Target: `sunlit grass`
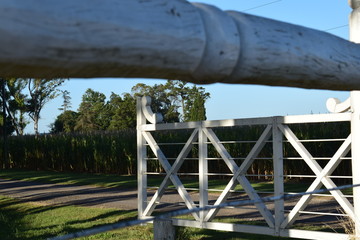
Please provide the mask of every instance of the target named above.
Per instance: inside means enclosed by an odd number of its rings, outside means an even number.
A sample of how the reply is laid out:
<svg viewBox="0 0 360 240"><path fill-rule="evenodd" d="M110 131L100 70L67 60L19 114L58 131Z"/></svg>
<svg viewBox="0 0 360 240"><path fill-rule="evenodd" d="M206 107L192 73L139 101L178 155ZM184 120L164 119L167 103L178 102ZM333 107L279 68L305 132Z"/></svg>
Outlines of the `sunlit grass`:
<svg viewBox="0 0 360 240"><path fill-rule="evenodd" d="M0 178L21 180L28 181L33 181L45 183L69 184L84 185L91 185L105 187L113 187L132 188L136 188L137 184L137 180L135 176L121 175L100 174L80 173L70 173L50 171L38 171L22 170L11 169L7 170L0 170Z"/></svg>
<svg viewBox="0 0 360 240"><path fill-rule="evenodd" d="M45 239L52 236L61 235L72 232L76 232L85 229L106 224L127 220L134 219L137 213L134 211L125 211L113 209L107 209L67 206L42 206L26 203L22 203L17 200L0 196L0 225L1 223L0 239L5 240L22 239L26 240ZM127 239L131 240L144 239L151 239L151 226L136 226L126 229L118 230L106 233L95 235L84 239Z"/></svg>
<svg viewBox="0 0 360 240"><path fill-rule="evenodd" d="M0 239L43 239L52 236L64 234L119 221L134 219L137 213L134 211L123 211L111 209L100 209L83 207L65 206L41 206L21 203L16 200L4 197L0 197L0 225L1 223ZM109 175L69 173L46 171L37 171L13 170L0 170L0 178L15 179L51 183L89 185L93 185L105 187L120 187L126 189L135 189L137 180L135 176L129 176ZM275 237L263 236L239 233L233 233L192 228L178 228L180 239L188 239L192 240L203 239L270 239L280 239ZM152 225L128 228L127 230L120 230L99 234L95 236L84 238L85 239L152 239ZM308 184L290 183L286 183L285 186L286 191L297 192L306 190ZM273 191L273 182L255 182L251 185L259 191ZM213 179L209 181L209 188L216 189L222 189L228 184L226 180ZM198 187L196 179L188 179L182 179L186 187ZM161 183L163 177L151 177L149 183L155 186ZM228 222L236 222L240 224L248 224L238 219L221 219L221 221ZM308 230L330 230L323 228L309 229L308 226L297 226L300 228ZM255 224L251 221L250 226ZM242 189L238 186L238 190Z"/></svg>
<svg viewBox="0 0 360 240"><path fill-rule="evenodd" d="M47 183L67 184L86 185L90 185L104 187L117 187L125 189L136 189L137 185L137 180L136 176L122 175L101 174L79 173L60 172L50 171L38 171L22 170L11 169L7 170L0 170L0 178L21 180L28 181L33 181ZM258 191L269 192L273 192L273 183L270 181L262 182L252 182L252 186ZM209 189L221 190L225 188L229 180L223 179L209 179ZM285 183L285 191L301 192L306 190L309 184L299 183ZM185 178L181 180L185 187L190 188L197 188L200 187L196 178ZM152 176L148 178L148 186L159 186L163 179L161 176ZM236 190L242 190L241 186L237 185ZM172 185L168 186L172 188Z"/></svg>
<svg viewBox="0 0 360 240"><path fill-rule="evenodd" d="M17 200L8 197L0 196L0 222L1 226L0 237L1 240L38 240L79 231L106 224L130 220L136 217L136 211L127 211L112 209L105 209L84 207L64 206L43 206L27 203L22 203ZM211 240L220 239L249 240L262 239L266 240L285 239L290 238L283 238L231 232L226 232L193 228L179 228L177 230L177 239L186 240ZM153 225L149 224L144 226L135 226L94 235L88 237L78 238L83 240L87 239L108 240L122 239L127 240L148 240L153 239L152 226Z"/></svg>

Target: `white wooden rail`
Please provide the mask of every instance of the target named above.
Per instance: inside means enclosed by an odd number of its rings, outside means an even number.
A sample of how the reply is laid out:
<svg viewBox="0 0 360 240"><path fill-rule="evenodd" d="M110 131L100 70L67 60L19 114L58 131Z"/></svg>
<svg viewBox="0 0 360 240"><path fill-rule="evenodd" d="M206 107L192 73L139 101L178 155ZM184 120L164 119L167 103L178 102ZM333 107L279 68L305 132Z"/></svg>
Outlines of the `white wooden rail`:
<svg viewBox="0 0 360 240"><path fill-rule="evenodd" d="M360 46L330 34L295 25L233 11L226 12L210 5L189 2L184 0L152 0L148 1L130 0L48 0L44 1L32 0L0 0L0 77L52 78L56 77L75 78L113 77L179 79L196 83L222 82L244 84L259 84L308 88L347 90L360 89Z"/></svg>
<svg viewBox="0 0 360 240"><path fill-rule="evenodd" d="M305 211L314 195L307 195L300 198L289 212L285 211L285 200L276 201L273 208L261 201L261 193L256 191L248 179L247 172L267 143L271 142L273 151L271 158L273 162L273 180L274 188L273 195L278 196L284 194L284 176L283 163L285 159L283 155L283 146L285 141L293 147L302 159L309 167L313 173L314 180L308 188L307 192L318 190L323 186L328 189L337 188L332 178L342 176L331 176L343 159L348 159L348 155L351 149L352 134L344 139L334 139L342 142L340 146L324 167L320 166L318 158L310 153L304 144L304 140L297 137L289 126L296 124L334 122L351 122L353 113L343 111L343 105L352 101L341 102L335 99L328 101L329 110L335 109L343 113L291 116L283 116L248 119L240 119L179 123L151 123L151 118L147 123L145 116L152 115L146 112L150 109L138 99L138 116L142 116L143 124L138 124L138 144L139 152L145 152L148 148L160 163L165 172L164 179L154 193L147 187L146 178L150 173L146 171L139 171L139 207L139 219L145 219L151 216L158 205L163 203L162 200L168 187L172 183L186 207L192 209L211 205L209 199L208 177L209 177L208 167L211 159L208 155L208 146L212 145L231 173L229 182L215 200L213 204L217 205L229 201L228 197L238 184L240 184L248 198L256 201L255 207L262 218L266 226L245 225L232 223L221 223L216 220L219 209L212 209L208 211L193 214L193 220L177 219L172 219L174 225L204 228L220 230L272 235L306 239L349 239L348 234L337 234L329 232L322 232L299 230L293 228L294 222L304 214L343 215L341 214ZM231 156L213 129L218 128L253 125L261 125L265 128L248 154L238 166L235 160L237 156ZM183 145L182 149L171 166L168 158L163 152L162 148L165 143L157 143L153 136L156 131L181 131L186 129L192 131L188 139ZM199 150L198 161L199 170L198 174L199 180L199 188L195 190L198 194L198 203L194 199L193 189L186 189L180 180L178 172L194 145L197 145ZM340 190L334 190L329 193L336 201L346 217L358 223L352 202ZM146 154L138 156L138 163L139 169L146 169L149 159ZM320 139L320 141L335 141L332 139ZM346 109L350 109L349 105Z"/></svg>

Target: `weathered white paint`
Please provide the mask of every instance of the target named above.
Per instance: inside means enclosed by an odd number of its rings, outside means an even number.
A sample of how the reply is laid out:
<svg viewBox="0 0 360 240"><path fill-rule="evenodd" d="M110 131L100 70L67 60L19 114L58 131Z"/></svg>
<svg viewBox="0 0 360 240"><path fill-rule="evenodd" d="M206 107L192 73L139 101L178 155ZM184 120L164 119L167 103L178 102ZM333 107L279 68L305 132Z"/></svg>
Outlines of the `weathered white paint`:
<svg viewBox="0 0 360 240"><path fill-rule="evenodd" d="M143 147L146 143L145 139L142 136L142 132L138 129L142 126L146 124L146 119L143 113L143 105L141 99L138 97L136 105L137 115L137 172L138 194L138 215L140 219L144 217L143 213L147 205L147 178L145 174L147 170L147 164L144 160L147 155L147 148Z"/></svg>
<svg viewBox="0 0 360 240"><path fill-rule="evenodd" d="M209 174L206 160L210 159L207 152L208 144L213 147L232 173L231 178L228 183L214 203L215 205L227 202L229 194L237 184L241 185L250 199L256 200L255 206L268 225L265 227L253 226L231 223L213 222L218 212L218 208L193 214L195 221L182 219L172 219L173 224L179 226L187 226L237 232L245 232L305 239L350 239L350 235L290 229L300 214L322 214L327 215L327 213L304 211L313 196L302 196L288 214L284 210L284 200L275 201L275 211L271 211L267 204L262 201L259 194L250 183L246 174L250 166L267 143L272 140L274 168L274 194L278 196L284 193L283 178L283 158L284 136L301 157L299 159L304 160L313 171L314 180L308 191L318 190L323 184L327 189L337 187L332 179L334 171L350 150L352 139L352 134L348 136L323 168L318 162L318 158L314 158L302 142L291 130L288 124L351 121L355 114L348 112L343 113L321 114L294 116L282 116L252 119L236 119L167 124L163 123L152 124L148 123L138 127L139 136L147 143L137 147L141 149L150 147L164 169L166 174L158 189L151 198L139 199L139 204L143 211L138 213L141 218L149 217L157 205L161 200L169 183L173 183L183 201L188 209L197 210L198 206L202 207L208 205L208 178ZM260 125L266 126L263 132L239 166L223 145L229 141L222 142L215 133L211 128L251 125ZM153 137L151 132L159 130L177 130L181 131L184 129L192 129L192 133L172 165L161 150L163 144L157 143ZM179 177L187 173L177 174L193 145L198 145L199 153L199 189L185 189ZM342 208L348 217L356 221L357 217L353 206L340 190L334 190L330 193ZM195 204L187 190L199 190L199 205ZM148 106L141 103L143 110L137 110L145 117L144 110ZM146 181L139 183L140 189L146 188ZM142 155L142 164L146 165L147 156ZM143 177L151 173L140 171ZM335 139L321 139L320 141L333 141ZM359 99L351 99L359 104ZM146 197L145 192L140 195ZM352 153L358 150L351 149ZM309 177L302 175L297 175L301 177Z"/></svg>
<svg viewBox="0 0 360 240"><path fill-rule="evenodd" d="M151 108L151 101L152 103L151 97L147 96L145 96L141 99L142 109L143 113L146 119L151 123L158 123L163 121L163 116L159 113L153 113L152 109Z"/></svg>
<svg viewBox="0 0 360 240"><path fill-rule="evenodd" d="M278 128L282 131L284 135L297 152L317 177L321 175L323 170L322 168L310 153L291 130L288 126L284 125L278 125ZM354 211L353 205L349 201L342 193L340 190L336 190L330 192L334 198L340 205L343 209L346 214L353 220L357 219L356 218ZM324 177L320 177L318 178L321 182L327 189L336 188L336 184L334 183L332 179ZM282 223L282 227L286 227L288 225L292 222L287 220ZM326 175L328 171L323 171L324 175ZM288 220L291 217L287 217Z"/></svg>
<svg viewBox="0 0 360 240"><path fill-rule="evenodd" d="M252 233L257 234L278 236L285 237L305 239L330 240L336 239L337 240L351 240L350 236L346 234L328 232L310 231L306 230L290 229L282 229L279 235L275 235L273 229L268 228L266 227L250 225L245 225L229 223L217 222L215 223L211 222L207 222L200 225L196 222L182 219L173 219L173 223L177 226L190 227L203 228L216 230L236 232L245 233Z"/></svg>
<svg viewBox="0 0 360 240"><path fill-rule="evenodd" d="M175 228L172 224L172 220L170 219L163 219L161 220L156 220L153 222L154 228L153 226L154 232L154 240L175 240L176 238L175 232L176 234Z"/></svg>
<svg viewBox="0 0 360 240"><path fill-rule="evenodd" d="M353 91L350 93L351 111L352 115L351 120L352 144L352 151L351 149L352 159L353 184L360 184L360 174L358 174L360 167L360 91ZM350 40L356 43L360 43L360 0L349 0L349 4L353 10L350 15L349 20L350 36ZM354 213L356 217L355 222L355 239L360 239L360 188L354 188L353 191Z"/></svg>
<svg viewBox="0 0 360 240"><path fill-rule="evenodd" d="M184 0L103 0L49 0L45 1L29 0L1 0L0 5L0 77L41 77L45 78L62 77L82 78L103 77L131 77L177 79L200 83L218 82L275 85L309 88L349 90L360 89L360 47L355 44L326 33L298 26L236 12L225 12L205 4L192 4Z"/></svg>
<svg viewBox="0 0 360 240"><path fill-rule="evenodd" d="M272 129L272 135L273 141L272 145L273 151L273 167L274 171L273 176L274 180L274 196L280 196L284 194L284 160L283 151L284 147L283 140L283 136L281 131L278 127L279 123L274 118ZM275 202L274 216L275 220L275 235L280 235L280 231L282 230L281 225L284 220L285 203L284 199L280 199Z"/></svg>
<svg viewBox="0 0 360 240"><path fill-rule="evenodd" d="M195 204L187 190L185 188L178 176L172 173L171 172L171 165L153 137L149 132L144 132L142 133L143 137L149 145L154 154L158 159L162 166L165 171L170 177L171 182L173 183L181 198L184 200L185 204L188 208L188 209L192 209L196 208L196 204ZM196 220L199 220L199 213L197 212L192 213L192 214ZM143 164L147 164L145 159L142 160L146 162Z"/></svg>
<svg viewBox="0 0 360 240"><path fill-rule="evenodd" d="M327 164L321 171L319 174L316 174L316 178L310 186L305 192L310 192L318 190L322 187L322 179L330 176L340 163L342 157L345 157L350 150L351 138L351 134L344 142L334 155ZM282 227L285 228L292 224L303 210L306 208L313 197L313 195L303 195L297 203L292 209L290 213L287 215L282 224ZM355 217L353 213L352 207L348 204L346 209L350 209L350 216L354 219Z"/></svg>
<svg viewBox="0 0 360 240"><path fill-rule="evenodd" d="M349 105L351 105L350 100L350 96L348 99L343 102L336 98L329 98L326 103L326 106L329 112L334 113L340 113L349 111L351 106Z"/></svg>
<svg viewBox="0 0 360 240"><path fill-rule="evenodd" d="M151 199L148 203L147 206L142 214L147 216L151 215L156 206L158 201L160 201L161 197L164 195L166 188L167 188L171 181L171 175L175 175L182 165L184 161L186 156L188 155L192 148L195 141L197 141L198 137L198 129L195 129L189 138L173 164L164 179L155 193Z"/></svg>
<svg viewBox="0 0 360 240"><path fill-rule="evenodd" d="M351 99L351 108L352 114L351 123L352 141L352 145L351 152L352 162L351 160L352 166L353 184L360 184L360 176L359 172L360 166L360 91L353 91L350 93ZM355 218L356 216L355 223L355 228L356 240L360 239L360 188L353 188L353 199Z"/></svg>

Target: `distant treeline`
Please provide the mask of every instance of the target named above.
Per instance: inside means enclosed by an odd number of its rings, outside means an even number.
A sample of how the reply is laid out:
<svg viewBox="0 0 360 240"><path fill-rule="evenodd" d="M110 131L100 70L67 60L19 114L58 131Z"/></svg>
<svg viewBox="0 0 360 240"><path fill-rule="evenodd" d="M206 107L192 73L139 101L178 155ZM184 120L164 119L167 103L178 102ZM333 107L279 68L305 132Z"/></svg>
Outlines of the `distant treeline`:
<svg viewBox="0 0 360 240"><path fill-rule="evenodd" d="M1 166L8 168L19 168L35 170L48 170L82 172L126 174L136 174L136 156L137 152L136 139L136 129L106 132L102 131L94 132L60 134L12 136L7 138L7 163L3 158L3 148L1 148ZM264 129L264 126L221 128L213 129L230 154L239 165L249 152ZM349 134L350 128L348 123L322 123L318 124L302 124L290 126L299 139L345 139ZM192 131L161 131L152 133L164 153L168 157L171 164L181 150L183 145L167 145L163 143L185 143ZM317 162L323 167L338 149L342 142L338 141L302 142L314 158L322 158ZM284 140L284 158L292 158L292 160L284 160L284 174L314 175L304 161L293 159L300 157L288 142ZM269 175L273 174L272 145L269 141L249 169L247 174L258 175ZM208 144L209 168L209 173L230 173L229 169L211 144ZM193 148L179 172L188 173L198 173L198 162L194 158L198 158L198 147L195 143ZM148 172L164 172L148 146ZM351 175L351 161L343 160L333 175ZM252 176L253 179L272 178L264 176Z"/></svg>

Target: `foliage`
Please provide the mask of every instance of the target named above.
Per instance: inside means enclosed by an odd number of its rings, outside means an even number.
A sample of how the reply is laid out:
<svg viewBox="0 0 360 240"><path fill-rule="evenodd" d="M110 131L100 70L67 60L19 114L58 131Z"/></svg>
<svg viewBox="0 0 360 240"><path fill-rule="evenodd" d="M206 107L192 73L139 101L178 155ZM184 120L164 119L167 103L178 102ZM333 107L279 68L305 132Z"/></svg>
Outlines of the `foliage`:
<svg viewBox="0 0 360 240"><path fill-rule="evenodd" d="M104 130L118 130L132 128L136 128L136 99L126 92L122 97L114 93L111 94L109 102L106 100L106 96L102 93L89 89L88 89L83 96L82 101L78 110L78 116L75 120L75 128L71 128L71 131L80 131L84 132ZM61 132L61 128L59 131L54 132Z"/></svg>
<svg viewBox="0 0 360 240"><path fill-rule="evenodd" d="M62 90L61 92L63 100L63 103L59 109L59 110L64 112L68 111L71 107L71 99L70 92L66 90Z"/></svg>
<svg viewBox="0 0 360 240"><path fill-rule="evenodd" d="M34 126L35 134L38 134L38 124L41 111L46 103L58 96L59 92L58 88L64 81L64 79L37 79L15 78L9 78L4 80L5 88L5 102L2 102L2 105L5 105L8 125L12 127L7 131L10 135L14 130L17 135L23 135L25 128L29 122L25 115L28 115L34 122Z"/></svg>
<svg viewBox="0 0 360 240"><path fill-rule="evenodd" d="M38 135L38 123L40 118L40 114L45 104L51 100L55 99L60 94L58 87L64 83L65 79L50 79L52 80L44 79L28 79L24 80L27 82L30 98L27 101L27 105L28 113L30 117L34 122L34 130L36 135Z"/></svg>
<svg viewBox="0 0 360 240"><path fill-rule="evenodd" d="M12 168L21 168L38 170L39 169L46 170L51 169L59 171L68 171L102 173L133 174L136 172L136 135L135 130L123 130L121 131L81 133L59 134L51 134L35 136L31 135L19 136L12 136L8 138L8 158Z"/></svg>
<svg viewBox="0 0 360 240"><path fill-rule="evenodd" d="M191 107L187 108L189 109L186 115L185 116L185 120L188 121L199 121L206 120L206 116L205 101L206 100L200 93L196 92L194 95L192 103L191 100L188 100L188 102L191 102Z"/></svg>
<svg viewBox="0 0 360 240"><path fill-rule="evenodd" d="M0 196L0 222L1 224L0 239L5 240L28 240L45 239L59 235L63 235L69 233L120 221L132 220L136 218L136 211L121 210L68 206L41 206L33 204L25 203L6 197ZM130 228L122 229L106 233L103 233L81 239L126 239L130 240L145 239L151 239L151 226L135 226Z"/></svg>
<svg viewBox="0 0 360 240"><path fill-rule="evenodd" d="M161 113L164 117L164 122L192 121L204 120L206 119L205 110L205 102L210 96L210 94L206 92L204 88L195 86L189 87L187 82L176 80L169 80L164 84L150 86L140 83L132 88L132 94L135 96L150 96L152 99L152 109L154 112ZM178 111L182 108L182 114ZM195 112L197 112L197 116L194 116Z"/></svg>
<svg viewBox="0 0 360 240"><path fill-rule="evenodd" d="M79 115L78 113L70 110L67 110L65 111L59 115L57 117L54 123L52 125L51 123L51 128L50 132L53 133L67 133L74 132L75 130L75 128Z"/></svg>
<svg viewBox="0 0 360 240"><path fill-rule="evenodd" d="M206 119L205 101L211 96L203 88L195 86L189 87L186 82L178 81L167 81L166 84L158 84L151 86L141 83L134 86L131 93L123 93L121 96L113 92L108 101L105 95L92 89L87 89L83 96L77 113L68 111L70 103L69 91L62 91L64 103L60 109L64 111L56 119L52 126L51 133L68 132L84 132L110 130L118 130L136 127L136 98L145 95L152 97L152 110L157 113L161 113L164 117L164 122L178 122L179 120L188 121L193 120L197 121ZM178 111L182 108L182 114ZM73 125L75 120L75 128Z"/></svg>
<svg viewBox="0 0 360 240"><path fill-rule="evenodd" d="M173 103L171 96L171 89L168 89L166 85L160 84L156 84L153 86L149 86L143 83L139 83L132 88L132 94L134 97L149 96L152 98L152 103L151 107L154 112L162 114L165 122L179 122L179 117L178 106Z"/></svg>
<svg viewBox="0 0 360 240"><path fill-rule="evenodd" d="M75 128L76 131L89 131L106 130L110 123L110 110L108 105L106 101L106 96L102 93L95 91L91 89L87 89L85 93L82 97L82 101L78 110L79 116Z"/></svg>
<svg viewBox="0 0 360 240"><path fill-rule="evenodd" d="M12 78L4 79L2 83L4 84L5 96L5 101L1 105L5 105L6 112L7 116L7 134L11 134L14 130L17 135L22 135L26 126L28 122L25 116L27 110L26 103L27 99L27 95L22 92L26 87L26 82L22 79ZM3 97L2 92L1 93L1 97Z"/></svg>
<svg viewBox="0 0 360 240"><path fill-rule="evenodd" d="M136 170L136 156L137 152L136 141L136 129L128 129L119 131L42 135L37 138L33 136L14 136L8 138L8 158L12 168L42 169L47 170L102 173L135 174ZM236 163L240 165L242 161L248 154L266 126L243 126L228 128L215 128L214 131ZM299 139L315 139L328 138L345 139L349 133L349 123L320 123L318 124L306 124L290 126ZM179 131L159 131L151 133L168 159L175 159L184 145L171 143L185 143L192 131L183 130ZM250 179L257 180L273 180L269 176L273 174L272 145L269 141L251 165L247 173ZM311 170L304 161L300 160L296 150L284 140L284 175L314 175ZM320 158L318 162L323 168L339 147L342 141L324 141L316 142L311 141L302 143L315 158ZM208 143L209 173L230 173L229 169L212 145ZM198 173L198 147L195 143L193 148L179 171L183 173ZM147 171L152 172L164 172L163 168L150 149L148 149ZM351 176L351 161L343 160L334 172L334 176ZM299 180L303 181L307 179L285 177L289 180ZM228 178L224 174L215 178ZM333 181L340 181L338 178ZM342 180L346 184L346 179ZM1 148L0 157L2 156Z"/></svg>
<svg viewBox="0 0 360 240"><path fill-rule="evenodd" d="M122 99L119 95L112 93L110 97L109 106L112 113L112 114L108 130L118 130L130 128L135 128L136 126L136 99L133 97L128 93L124 94Z"/></svg>
<svg viewBox="0 0 360 240"><path fill-rule="evenodd" d="M0 233L1 240L39 240L96 227L106 224L122 221L127 221L135 219L137 212L133 211L120 210L70 206L43 206L27 203L23 203L11 198L0 196L0 223L2 227ZM241 233L210 230L194 228L177 228L177 239L186 240L215 239L249 240L254 239L274 240L279 238L270 236ZM79 238L79 239L116 240L114 239L134 240L143 239L141 240L153 239L152 225L148 224L149 225L135 226L98 234L92 236ZM235 219L226 219L221 221L231 222ZM238 222L245 224L253 224L253 222ZM290 238L280 238L286 240Z"/></svg>

